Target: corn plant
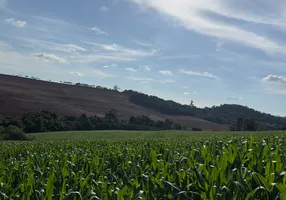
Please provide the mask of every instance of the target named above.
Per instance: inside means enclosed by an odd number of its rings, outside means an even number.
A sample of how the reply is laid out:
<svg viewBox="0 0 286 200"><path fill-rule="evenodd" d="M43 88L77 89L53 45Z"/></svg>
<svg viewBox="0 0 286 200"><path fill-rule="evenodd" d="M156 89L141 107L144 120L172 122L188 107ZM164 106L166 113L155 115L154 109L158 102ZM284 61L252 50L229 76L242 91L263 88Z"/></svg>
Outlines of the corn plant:
<svg viewBox="0 0 286 200"><path fill-rule="evenodd" d="M35 142L0 142L0 199L7 200L13 199L30 200L45 199L49 200L88 199L100 199L104 200L111 199L123 200L134 199L174 199L178 200L193 199L203 199L207 200L222 199L264 199L268 200L281 199L286 199L286 154L285 137L282 135L278 137L247 138L241 137L230 137L222 138L218 137L195 139L177 139L121 140L113 141L109 140L91 141Z"/></svg>

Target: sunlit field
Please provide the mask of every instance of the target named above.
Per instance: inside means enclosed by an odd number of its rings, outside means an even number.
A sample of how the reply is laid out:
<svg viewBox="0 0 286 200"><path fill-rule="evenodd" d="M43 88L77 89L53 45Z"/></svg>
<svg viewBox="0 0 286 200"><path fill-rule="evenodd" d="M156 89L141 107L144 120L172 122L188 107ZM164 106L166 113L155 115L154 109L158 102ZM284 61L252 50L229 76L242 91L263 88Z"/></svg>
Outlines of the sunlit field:
<svg viewBox="0 0 286 200"><path fill-rule="evenodd" d="M286 191L286 140L283 132L245 133L235 133L219 132L215 133L205 132L130 132L106 131L96 132L81 132L44 133L32 135L35 140L27 142L0 142L0 199L62 199L116 199L120 200L133 199L267 199L285 199Z"/></svg>

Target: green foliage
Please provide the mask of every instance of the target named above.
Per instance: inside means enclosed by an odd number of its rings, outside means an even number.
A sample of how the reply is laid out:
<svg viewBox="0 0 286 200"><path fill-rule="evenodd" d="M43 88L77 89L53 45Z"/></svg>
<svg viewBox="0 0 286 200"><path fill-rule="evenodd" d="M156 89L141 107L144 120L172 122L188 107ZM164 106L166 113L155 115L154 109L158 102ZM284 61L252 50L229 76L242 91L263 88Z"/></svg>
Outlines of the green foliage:
<svg viewBox="0 0 286 200"><path fill-rule="evenodd" d="M259 128L255 121L253 119L249 119L240 117L241 118L238 118L236 122L230 126L230 131L254 131L259 130Z"/></svg>
<svg viewBox="0 0 286 200"><path fill-rule="evenodd" d="M224 199L286 199L286 157L285 153L286 147L285 135L277 137L248 138L242 137L187 139L182 139L122 140L78 141L21 143L17 142L0 143L0 199L57 199L118 199L122 200L137 199L201 199L205 200Z"/></svg>
<svg viewBox="0 0 286 200"><path fill-rule="evenodd" d="M285 118L275 116L257 111L253 109L244 106L238 105L230 105L226 104L219 106L214 106L210 108L198 108L192 105L183 105L173 101L161 99L155 96L152 96L128 90L130 91L124 91L125 94L129 96L130 101L135 104L167 114L176 115L182 115L193 116L213 122L221 124L230 124L238 118L241 117L246 117L254 120L260 123L265 125L264 129L273 130L281 130L286 128L286 122Z"/></svg>
<svg viewBox="0 0 286 200"><path fill-rule="evenodd" d="M88 116L83 114L79 117L67 116L61 117L54 113L48 111L34 112L28 112L21 118L21 122L11 118L9 122L9 118L5 118L0 124L5 127L16 124L20 124L19 127L23 127L24 133L54 132L60 131L79 130L181 130L182 128L180 125L169 120L161 121L152 121L148 116L143 116L131 117L129 121L120 120L118 117L118 110L112 109L106 113L104 117L94 116Z"/></svg>
<svg viewBox="0 0 286 200"><path fill-rule="evenodd" d="M6 128L5 129L3 135L4 133L4 140L28 140L27 136L25 134L21 129L16 126L12 125L11 125Z"/></svg>
<svg viewBox="0 0 286 200"><path fill-rule="evenodd" d="M0 126L0 140L4 139L4 134L5 128L2 126Z"/></svg>

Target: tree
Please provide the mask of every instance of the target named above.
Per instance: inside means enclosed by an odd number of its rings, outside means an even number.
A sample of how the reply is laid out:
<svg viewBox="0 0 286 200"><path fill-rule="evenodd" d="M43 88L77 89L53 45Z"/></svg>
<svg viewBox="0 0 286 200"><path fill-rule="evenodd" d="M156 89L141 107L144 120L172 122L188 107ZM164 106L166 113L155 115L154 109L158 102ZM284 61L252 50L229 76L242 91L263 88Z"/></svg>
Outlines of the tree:
<svg viewBox="0 0 286 200"><path fill-rule="evenodd" d="M114 88L115 91L120 91L120 90L119 86L115 85Z"/></svg>
<svg viewBox="0 0 286 200"><path fill-rule="evenodd" d="M242 117L239 117L236 121L236 122L231 125L229 129L231 131L255 131L259 128L256 123L255 120L251 119L247 119Z"/></svg>

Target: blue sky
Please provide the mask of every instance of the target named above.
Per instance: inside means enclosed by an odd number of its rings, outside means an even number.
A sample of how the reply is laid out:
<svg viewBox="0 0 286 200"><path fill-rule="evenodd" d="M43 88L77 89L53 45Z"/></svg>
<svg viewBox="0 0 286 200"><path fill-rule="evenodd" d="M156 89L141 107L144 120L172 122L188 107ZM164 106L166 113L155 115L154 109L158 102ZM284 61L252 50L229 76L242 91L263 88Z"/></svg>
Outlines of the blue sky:
<svg viewBox="0 0 286 200"><path fill-rule="evenodd" d="M286 1L282 0L202 0L198 1L182 0L86 0L82 1L74 0L51 0L47 1L39 0L0 0L0 73L36 76L46 80L81 82L109 87L113 87L116 83L121 89L131 89L188 104L193 100L196 106L201 107L224 104L224 103L245 105L269 113L286 116L286 56L286 22Z"/></svg>

